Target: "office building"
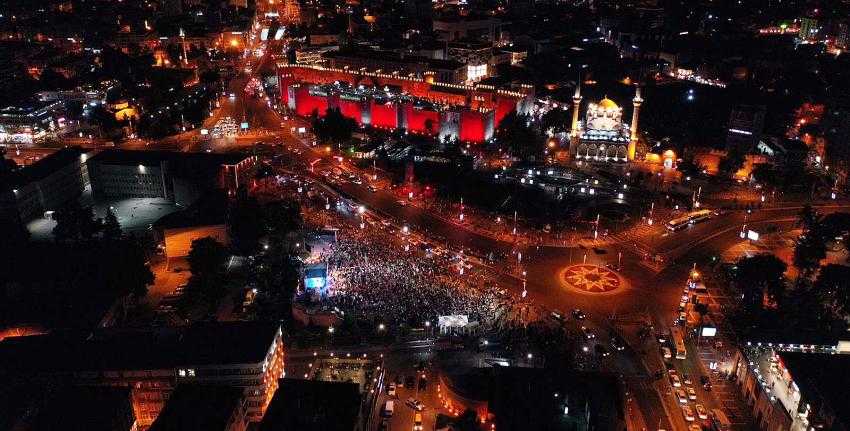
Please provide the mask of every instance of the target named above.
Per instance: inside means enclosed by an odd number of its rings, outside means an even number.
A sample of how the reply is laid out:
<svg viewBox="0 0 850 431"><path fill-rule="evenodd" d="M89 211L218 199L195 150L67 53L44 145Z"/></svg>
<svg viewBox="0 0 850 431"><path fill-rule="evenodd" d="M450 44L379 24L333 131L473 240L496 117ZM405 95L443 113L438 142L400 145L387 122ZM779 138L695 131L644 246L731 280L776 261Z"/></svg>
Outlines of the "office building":
<svg viewBox="0 0 850 431"><path fill-rule="evenodd" d="M148 431L172 431L193 430L216 431L245 431L247 424L247 406L243 388L215 385L181 384L174 391L167 400L163 409L151 426Z"/></svg>
<svg viewBox="0 0 850 431"><path fill-rule="evenodd" d="M226 323L200 323L180 328L126 329L104 329L91 332L55 332L50 334L6 339L0 343L0 381L24 387L43 386L48 387L60 382L74 385L124 387L131 388L134 413L140 427L147 428L156 420L175 388L180 384L203 384L231 386L245 391L246 417L250 423L259 421L274 394L283 371L284 352L281 326L275 323L253 322L230 322Z"/></svg>
<svg viewBox="0 0 850 431"><path fill-rule="evenodd" d="M10 174L7 184L0 191L0 212L5 216L25 222L42 216L47 212L57 210L81 195L89 185L89 179L86 163L90 153L79 147L67 147L47 156L30 165Z"/></svg>
<svg viewBox="0 0 850 431"><path fill-rule="evenodd" d="M240 185L249 181L256 164L256 157L239 154L187 153L160 151L136 151L111 149L102 152L88 160L88 169L94 197L98 199L162 198L187 207L207 191L219 189L232 196Z"/></svg>
<svg viewBox="0 0 850 431"><path fill-rule="evenodd" d="M764 128L766 109L765 105L739 105L732 109L728 124L726 143L727 150L735 149L747 153L754 151L761 139Z"/></svg>

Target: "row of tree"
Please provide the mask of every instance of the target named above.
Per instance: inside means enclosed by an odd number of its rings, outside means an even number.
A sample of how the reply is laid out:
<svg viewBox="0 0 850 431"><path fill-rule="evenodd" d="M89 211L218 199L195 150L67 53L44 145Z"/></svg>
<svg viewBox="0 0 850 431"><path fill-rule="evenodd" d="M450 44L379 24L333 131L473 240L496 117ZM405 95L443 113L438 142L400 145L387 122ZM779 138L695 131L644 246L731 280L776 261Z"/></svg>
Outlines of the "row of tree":
<svg viewBox="0 0 850 431"><path fill-rule="evenodd" d="M841 238L846 249L850 250L850 213L835 213L823 216L807 205L801 212L799 221L802 231L794 248L793 264L799 274L792 282L785 277L788 267L784 261L772 254L766 253L740 259L735 265L733 280L742 293L741 316L752 328L780 330L790 328L824 334L847 328L845 322L850 316L850 266L832 263L821 266L822 259L826 258L828 246Z"/></svg>

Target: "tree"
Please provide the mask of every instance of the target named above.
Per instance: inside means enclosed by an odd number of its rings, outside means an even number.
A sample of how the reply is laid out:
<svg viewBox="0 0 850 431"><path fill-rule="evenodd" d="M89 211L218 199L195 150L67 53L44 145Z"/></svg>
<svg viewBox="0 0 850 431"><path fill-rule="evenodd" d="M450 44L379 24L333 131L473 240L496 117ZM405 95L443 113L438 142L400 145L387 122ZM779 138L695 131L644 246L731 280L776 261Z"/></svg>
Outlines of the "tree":
<svg viewBox="0 0 850 431"><path fill-rule="evenodd" d="M94 218L94 213L90 207L83 208L75 199L54 213L54 219L57 223L52 232L56 240L61 241L75 241L81 239L90 239L101 227L100 222Z"/></svg>
<svg viewBox="0 0 850 431"><path fill-rule="evenodd" d="M522 114L518 114L514 112L505 116L499 125L496 135L498 141L507 146L514 155L524 158L533 158L542 154L543 148L543 142L542 138L532 126L530 117Z"/></svg>
<svg viewBox="0 0 850 431"><path fill-rule="evenodd" d="M288 200L286 201L277 201L268 204L265 209L264 221L269 235L276 241L282 241L291 233L301 229L303 225L303 221L299 202Z"/></svg>
<svg viewBox="0 0 850 431"><path fill-rule="evenodd" d="M821 220L820 214L809 204L805 204L798 215L799 221L800 226L803 228L803 232L806 233L811 231L815 229L819 224Z"/></svg>
<svg viewBox="0 0 850 431"><path fill-rule="evenodd" d="M826 257L826 246L823 238L818 232L814 230L800 236L794 249L793 260L794 266L798 268L802 277L808 277L820 266L820 261Z"/></svg>
<svg viewBox="0 0 850 431"><path fill-rule="evenodd" d="M191 246L188 257L188 261L193 278L206 279L218 278L224 271L224 267L227 257L227 253L223 245L215 239L211 237L205 237L199 239L193 240Z"/></svg>
<svg viewBox="0 0 850 431"><path fill-rule="evenodd" d="M732 148L727 153L720 161L718 167L719 171L728 177L733 175L744 166L745 160L745 154L736 148Z"/></svg>
<svg viewBox="0 0 850 431"><path fill-rule="evenodd" d="M824 304L838 314L846 317L850 314L850 266L834 264L829 264L821 268L817 278L813 284L813 290L818 297L822 300Z"/></svg>
<svg viewBox="0 0 850 431"><path fill-rule="evenodd" d="M104 238L110 240L116 240L121 238L123 234L120 224L115 214L111 208L109 208L103 221L102 229Z"/></svg>
<svg viewBox="0 0 850 431"><path fill-rule="evenodd" d="M737 268L732 279L743 294L743 301L745 308L749 310L760 309L766 296L771 302L776 303L780 302L785 292L786 282L784 275L787 269L787 265L782 260L771 254L761 254L742 258L736 264Z"/></svg>
<svg viewBox="0 0 850 431"><path fill-rule="evenodd" d="M329 108L326 112L324 117L319 117L318 112L314 112L312 122L313 130L316 135L317 139L323 142L331 142L340 144L351 139L352 134L357 126L356 122L352 119L345 117L338 108Z"/></svg>
<svg viewBox="0 0 850 431"><path fill-rule="evenodd" d="M264 226L261 208L256 199L240 194L240 195L230 209L228 216L228 226L235 248L244 255L252 254L257 250Z"/></svg>
<svg viewBox="0 0 850 431"><path fill-rule="evenodd" d="M540 122L542 130L546 131L550 130L554 133L560 133L569 131L570 118L567 110L559 108L554 108L549 110L541 116Z"/></svg>

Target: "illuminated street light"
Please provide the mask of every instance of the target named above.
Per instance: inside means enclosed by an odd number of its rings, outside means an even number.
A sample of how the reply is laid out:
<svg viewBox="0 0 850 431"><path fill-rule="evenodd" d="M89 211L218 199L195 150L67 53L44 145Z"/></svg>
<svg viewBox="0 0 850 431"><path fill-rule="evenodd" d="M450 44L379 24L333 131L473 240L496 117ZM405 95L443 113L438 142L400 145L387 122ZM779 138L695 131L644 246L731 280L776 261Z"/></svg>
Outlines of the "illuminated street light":
<svg viewBox="0 0 850 431"><path fill-rule="evenodd" d="M378 329L379 331L383 331L385 329L385 325L382 323L378 325Z"/></svg>
<svg viewBox="0 0 850 431"><path fill-rule="evenodd" d="M329 327L328 328L328 333L333 334L335 329L333 328L335 327L331 326Z"/></svg>

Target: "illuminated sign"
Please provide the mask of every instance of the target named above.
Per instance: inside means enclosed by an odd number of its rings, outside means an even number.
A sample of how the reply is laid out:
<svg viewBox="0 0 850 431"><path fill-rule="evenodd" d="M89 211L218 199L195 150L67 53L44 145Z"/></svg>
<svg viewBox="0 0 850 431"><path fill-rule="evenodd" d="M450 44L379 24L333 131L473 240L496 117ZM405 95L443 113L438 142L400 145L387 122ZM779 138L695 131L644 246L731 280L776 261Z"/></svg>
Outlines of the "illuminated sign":
<svg viewBox="0 0 850 431"><path fill-rule="evenodd" d="M717 331L717 327L703 327L701 332L701 336L706 337L712 337L716 336Z"/></svg>
<svg viewBox="0 0 850 431"><path fill-rule="evenodd" d="M748 230L746 235L747 239L754 241L758 241L759 240L760 234L757 232L752 230Z"/></svg>

